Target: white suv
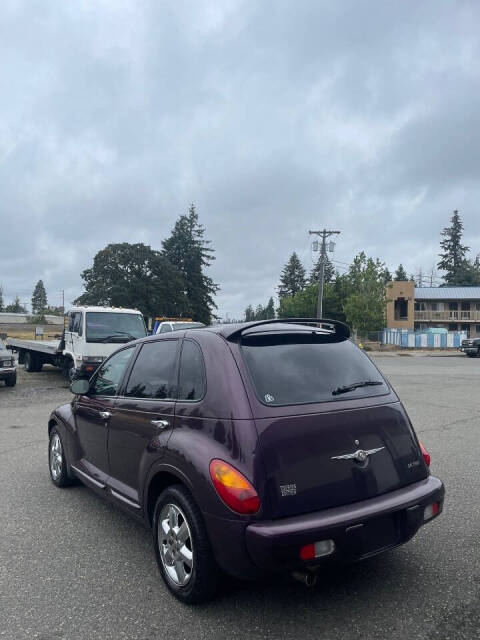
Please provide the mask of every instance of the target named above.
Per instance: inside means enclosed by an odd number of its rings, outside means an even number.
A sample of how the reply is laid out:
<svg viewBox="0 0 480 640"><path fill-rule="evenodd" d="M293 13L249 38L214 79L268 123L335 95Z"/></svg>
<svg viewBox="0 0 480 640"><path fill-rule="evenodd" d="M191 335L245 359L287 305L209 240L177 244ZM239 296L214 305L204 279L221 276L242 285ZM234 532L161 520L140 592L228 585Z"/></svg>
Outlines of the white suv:
<svg viewBox="0 0 480 640"><path fill-rule="evenodd" d="M178 330L182 330L196 328L201 328L207 326L202 323L198 322L170 321L162 321L158 326L156 330L156 334L158 334Z"/></svg>

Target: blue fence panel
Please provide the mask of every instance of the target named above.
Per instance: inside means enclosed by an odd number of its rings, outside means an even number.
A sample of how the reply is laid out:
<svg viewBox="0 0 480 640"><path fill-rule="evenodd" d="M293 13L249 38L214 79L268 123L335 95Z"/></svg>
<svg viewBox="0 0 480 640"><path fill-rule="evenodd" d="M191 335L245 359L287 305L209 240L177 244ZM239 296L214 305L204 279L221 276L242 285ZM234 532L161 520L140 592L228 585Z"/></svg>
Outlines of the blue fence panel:
<svg viewBox="0 0 480 640"><path fill-rule="evenodd" d="M467 337L466 332L431 333L425 332L416 332L409 330L384 329L382 333L382 343L395 345L405 348L427 348L431 349L440 348L459 348L463 339Z"/></svg>

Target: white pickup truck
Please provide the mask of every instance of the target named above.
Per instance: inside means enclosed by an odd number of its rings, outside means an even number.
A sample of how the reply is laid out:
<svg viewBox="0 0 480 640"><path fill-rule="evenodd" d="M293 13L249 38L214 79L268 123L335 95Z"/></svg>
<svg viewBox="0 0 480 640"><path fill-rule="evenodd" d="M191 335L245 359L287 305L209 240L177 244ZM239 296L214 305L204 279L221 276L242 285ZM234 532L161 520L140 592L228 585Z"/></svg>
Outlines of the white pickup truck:
<svg viewBox="0 0 480 640"><path fill-rule="evenodd" d="M90 377L102 361L118 348L120 344L146 336L147 332L142 314L139 310L107 307L89 307L75 306L66 314L64 329L60 340L50 341L7 338L6 344L9 349L18 352L19 363L24 365L28 372L39 372L44 364L52 364L62 369L65 377L72 380L76 377Z"/></svg>

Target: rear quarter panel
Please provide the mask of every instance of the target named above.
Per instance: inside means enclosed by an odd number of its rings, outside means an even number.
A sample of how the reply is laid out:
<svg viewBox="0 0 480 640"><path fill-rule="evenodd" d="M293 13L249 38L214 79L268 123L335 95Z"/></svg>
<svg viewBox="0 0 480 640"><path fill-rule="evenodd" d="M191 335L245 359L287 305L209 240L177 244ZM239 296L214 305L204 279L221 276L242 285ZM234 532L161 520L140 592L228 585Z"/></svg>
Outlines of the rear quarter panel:
<svg viewBox="0 0 480 640"><path fill-rule="evenodd" d="M206 377L206 394L201 401L177 401L174 429L168 442L162 466L169 465L182 473L202 511L222 517L237 519L242 517L232 511L221 501L213 487L209 472L209 466L212 459L219 458L231 464L255 484L262 469L258 455L258 436L245 389L235 361L223 338L213 333L193 331L187 336L201 347L204 360Z"/></svg>

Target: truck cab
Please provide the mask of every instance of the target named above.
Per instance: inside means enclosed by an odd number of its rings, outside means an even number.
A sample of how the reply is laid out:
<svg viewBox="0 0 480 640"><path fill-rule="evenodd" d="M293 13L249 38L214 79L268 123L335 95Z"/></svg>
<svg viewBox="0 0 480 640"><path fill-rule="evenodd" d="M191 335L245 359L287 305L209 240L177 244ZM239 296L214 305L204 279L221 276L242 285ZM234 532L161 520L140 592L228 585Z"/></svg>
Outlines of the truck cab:
<svg viewBox="0 0 480 640"><path fill-rule="evenodd" d="M61 339L51 340L29 340L13 338L6 339L8 348L18 353L18 363L24 365L27 372L40 372L44 364L50 364L62 369L65 377L70 380L77 378L88 378L95 372L96 368L122 344L147 336L144 319L140 311L133 309L91 306L74 306L65 316L64 327Z"/></svg>
<svg viewBox="0 0 480 640"><path fill-rule="evenodd" d="M91 306L85 307L75 306L65 315L65 328L61 345L61 349L67 376L71 379L75 377L90 377L102 361L110 355L122 344L147 336L143 315L138 310L130 309Z"/></svg>

